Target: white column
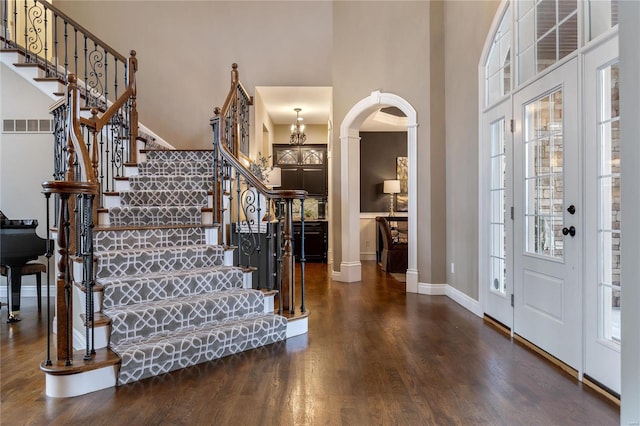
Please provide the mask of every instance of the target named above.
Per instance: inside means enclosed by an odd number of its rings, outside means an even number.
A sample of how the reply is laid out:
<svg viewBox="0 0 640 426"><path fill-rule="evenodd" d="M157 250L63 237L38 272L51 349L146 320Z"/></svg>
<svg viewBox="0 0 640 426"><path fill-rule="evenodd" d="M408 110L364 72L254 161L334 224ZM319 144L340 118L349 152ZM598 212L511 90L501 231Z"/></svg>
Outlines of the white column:
<svg viewBox="0 0 640 426"><path fill-rule="evenodd" d="M340 136L341 154L341 186L342 254L342 260L340 268L340 281L347 282L356 282L361 280L361 270L359 241L360 185L360 138L358 129L349 129L348 134Z"/></svg>
<svg viewBox="0 0 640 426"><path fill-rule="evenodd" d="M417 233L418 221L417 208L418 194L417 187L418 183L417 176L417 124L414 122L408 125L407 143L408 161L409 161L408 168L408 237L408 268L406 272L406 293L418 293L418 277L417 254ZM426 196L431 196L427 192Z"/></svg>

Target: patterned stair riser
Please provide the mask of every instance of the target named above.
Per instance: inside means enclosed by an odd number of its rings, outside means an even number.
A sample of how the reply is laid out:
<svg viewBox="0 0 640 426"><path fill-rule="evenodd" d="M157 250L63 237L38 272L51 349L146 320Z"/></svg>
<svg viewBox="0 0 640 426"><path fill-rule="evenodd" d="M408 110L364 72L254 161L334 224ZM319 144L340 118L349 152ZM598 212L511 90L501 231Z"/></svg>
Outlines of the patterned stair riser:
<svg viewBox="0 0 640 426"><path fill-rule="evenodd" d="M120 193L121 204L124 206L207 206L207 191L201 191L191 190L187 191L181 190L165 190L157 191L124 191Z"/></svg>
<svg viewBox="0 0 640 426"><path fill-rule="evenodd" d="M111 345L111 349L115 351L122 359L118 380L118 384L121 385L223 357L280 341L286 339L286 319L280 316L266 315L220 325L216 327L202 326L171 336L158 336L136 345L132 344Z"/></svg>
<svg viewBox="0 0 640 426"><path fill-rule="evenodd" d="M147 160L152 161L202 161L213 162L213 150L150 150L146 152Z"/></svg>
<svg viewBox="0 0 640 426"><path fill-rule="evenodd" d="M157 176L153 175L143 176L138 175L129 177L129 183L131 191L146 190L193 190L208 191L212 188L213 182L213 176L209 175L185 175Z"/></svg>
<svg viewBox="0 0 640 426"><path fill-rule="evenodd" d="M124 250L112 252L96 253L97 263L96 277L119 277L127 275L138 275L163 272L169 272L189 269L210 267L223 264L224 248L220 246L199 245L195 246L184 246L180 247L137 250Z"/></svg>
<svg viewBox="0 0 640 426"><path fill-rule="evenodd" d="M170 228L148 229L120 230L96 231L94 239L94 248L95 252L117 250L127 250L158 247L163 247L183 245L188 245L205 244L205 234L203 228L195 227L188 228Z"/></svg>
<svg viewBox="0 0 640 426"><path fill-rule="evenodd" d="M151 226L180 225L190 224L195 225L202 223L202 217L201 206L129 206L125 207L113 207L109 209L109 221L111 226Z"/></svg>
<svg viewBox="0 0 640 426"><path fill-rule="evenodd" d="M213 164L205 161L190 162L186 161L174 162L168 162L148 161L137 166L139 175L182 175L194 175L198 174L209 175L213 175Z"/></svg>
<svg viewBox="0 0 640 426"><path fill-rule="evenodd" d="M223 321L244 318L250 315L264 313L264 302L262 293L256 290L244 289L237 289L224 292L203 294L172 299L149 303L103 310L111 319L111 343L116 345L127 340L136 339L143 337L148 338L156 334L208 324L212 325Z"/></svg>
<svg viewBox="0 0 640 426"><path fill-rule="evenodd" d="M125 277L114 279L98 279L97 283L103 285L103 308L111 308L166 299L171 299L205 293L212 293L241 288L243 281L243 272L236 267L222 267L199 269L152 275Z"/></svg>

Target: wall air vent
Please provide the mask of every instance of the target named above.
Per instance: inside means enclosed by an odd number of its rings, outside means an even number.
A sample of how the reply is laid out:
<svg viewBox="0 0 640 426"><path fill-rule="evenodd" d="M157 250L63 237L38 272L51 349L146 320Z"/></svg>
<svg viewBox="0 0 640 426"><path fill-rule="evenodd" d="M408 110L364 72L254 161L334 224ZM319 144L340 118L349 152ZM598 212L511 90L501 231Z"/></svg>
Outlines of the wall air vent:
<svg viewBox="0 0 640 426"><path fill-rule="evenodd" d="M2 133L52 133L53 125L53 121L50 119L2 119Z"/></svg>

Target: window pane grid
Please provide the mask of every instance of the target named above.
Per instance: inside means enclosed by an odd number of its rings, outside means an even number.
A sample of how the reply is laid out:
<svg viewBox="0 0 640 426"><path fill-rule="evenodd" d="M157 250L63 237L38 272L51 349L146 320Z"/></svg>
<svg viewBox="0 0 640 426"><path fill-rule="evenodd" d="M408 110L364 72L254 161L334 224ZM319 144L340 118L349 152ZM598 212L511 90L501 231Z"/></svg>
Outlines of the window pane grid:
<svg viewBox="0 0 640 426"><path fill-rule="evenodd" d="M502 295L506 294L506 235L504 227L506 204L506 167L505 142L506 120L502 118L490 124L490 143L491 149L490 162L491 166L490 197L490 245L489 249L490 277L489 290Z"/></svg>
<svg viewBox="0 0 640 426"><path fill-rule="evenodd" d="M526 192L525 221L527 240L527 251L533 253L562 259L564 241L562 233L564 196L563 161L562 92L558 90L526 105L524 125L525 139L524 143L526 162L524 183Z"/></svg>
<svg viewBox="0 0 640 426"><path fill-rule="evenodd" d="M494 36L493 43L487 61L485 68L486 104L491 105L508 93L511 89L511 79L510 48L511 44L510 17L510 8L507 7L498 30Z"/></svg>
<svg viewBox="0 0 640 426"><path fill-rule="evenodd" d="M538 0L535 5L518 3L517 34L517 54L519 66L519 83L523 82L552 65L578 48L578 10L576 0Z"/></svg>
<svg viewBox="0 0 640 426"><path fill-rule="evenodd" d="M618 66L614 64L600 70L598 76L598 115L597 119L598 135L598 206L598 229L599 289L598 296L599 334L601 338L617 343L620 343L620 235L620 172Z"/></svg>

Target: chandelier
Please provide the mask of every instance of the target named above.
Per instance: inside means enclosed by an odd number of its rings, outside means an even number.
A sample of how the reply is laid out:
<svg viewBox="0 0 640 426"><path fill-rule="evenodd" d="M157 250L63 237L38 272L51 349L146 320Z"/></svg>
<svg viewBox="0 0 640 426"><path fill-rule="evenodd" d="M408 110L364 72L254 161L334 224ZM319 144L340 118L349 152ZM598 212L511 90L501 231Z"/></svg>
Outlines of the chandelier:
<svg viewBox="0 0 640 426"><path fill-rule="evenodd" d="M301 124L303 118L299 116L301 108L295 108L294 110L296 113L296 123L291 125L290 145L302 145L306 140L306 135L304 132L305 127L304 124Z"/></svg>

